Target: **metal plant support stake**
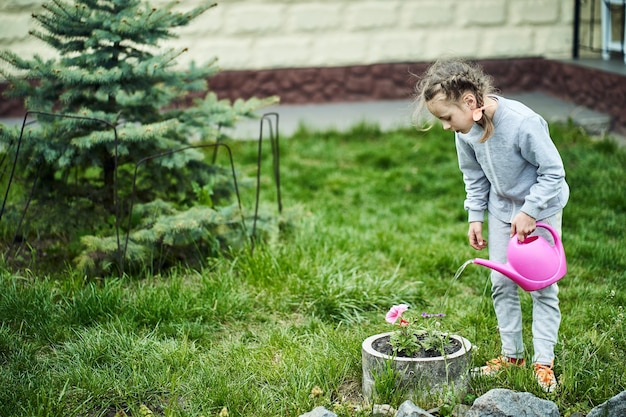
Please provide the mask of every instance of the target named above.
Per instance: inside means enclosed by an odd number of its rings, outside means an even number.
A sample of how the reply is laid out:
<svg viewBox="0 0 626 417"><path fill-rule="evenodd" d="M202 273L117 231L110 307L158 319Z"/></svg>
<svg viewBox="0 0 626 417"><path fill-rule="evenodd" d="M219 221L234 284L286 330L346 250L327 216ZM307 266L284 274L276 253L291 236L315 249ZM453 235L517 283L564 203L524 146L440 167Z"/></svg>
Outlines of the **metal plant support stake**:
<svg viewBox="0 0 626 417"><path fill-rule="evenodd" d="M229 159L235 192L241 217L241 222L244 233L246 232L245 218L243 212L241 201L232 153L232 151L229 146L220 142L215 143L200 145L191 145L178 149L164 152L146 157L138 161L135 165L132 187L130 206L129 207L128 222L120 265L120 276L123 275L124 269L123 261L126 257L126 253L131 229L132 214L136 192L136 183L138 174L138 170L140 166L149 161L190 149L209 148L213 148L217 150L220 147L224 147L227 151Z"/></svg>
<svg viewBox="0 0 626 417"><path fill-rule="evenodd" d="M262 116L260 120L257 161L256 192L253 225L252 230L250 235L251 253L254 254L256 228L260 201L260 185L263 133L264 123L268 123L273 165L273 173L276 184L278 211L282 214L282 200L280 188L279 143L279 115L276 113L267 113ZM126 259L126 255L131 227L132 214L136 192L136 183L139 167L148 161L190 149L203 148L214 148L211 162L215 165L218 149L223 146L227 151L238 205L241 215L241 222L244 233L246 233L245 217L243 211L231 147L221 142L212 144L198 145L193 145L178 149L153 155L139 160L136 164L133 180L127 230L122 251L122 259ZM124 270L124 265L120 262L121 274ZM271 121L275 120L275 126Z"/></svg>
<svg viewBox="0 0 626 417"><path fill-rule="evenodd" d="M260 182L261 168L262 152L263 132L264 122L267 122L269 130L271 148L273 165L273 174L276 185L278 210L280 215L282 212L282 201L280 185L279 137L279 115L275 112L264 114L260 120L258 147L257 160L256 195L254 217L253 226L251 236L251 251L254 252L256 228L260 196ZM275 130L271 120L275 118Z"/></svg>
<svg viewBox="0 0 626 417"><path fill-rule="evenodd" d="M91 117L52 113L39 111L27 111L24 116L19 137L17 141L15 156L8 166L6 153L0 160L0 179L1 181L10 165L10 171L2 204L0 208L0 222L3 216L9 196L10 189L14 179L26 126L37 121L28 121L29 115L38 115L59 118L68 118L101 123L112 129L114 136L114 184L113 191L116 241L117 245L116 255L118 272L121 277L124 273L124 266L129 239L134 201L136 196L136 184L139 167L148 161L190 149L199 148L214 148L213 161L215 161L217 151L221 146L227 150L238 205L241 215L241 225L245 234L247 229L238 186L232 152L230 147L223 143L217 143L201 145L193 145L149 156L138 161L135 165L131 197L128 216L128 224L123 244L120 238L120 218L118 170L118 136L116 126L105 120ZM279 113L267 113L262 116L260 120L257 161L256 190L253 227L250 235L251 253L254 253L256 231L260 198L260 185L262 153L262 147L264 136L264 127L267 123L272 155L273 175L276 185L278 212L282 213L282 201L280 183L279 138ZM16 228L13 239L5 255L10 258L14 248L14 244L21 241L19 237L30 204L34 197L39 178L40 162L36 167L36 174ZM8 146L14 146L11 142Z"/></svg>
<svg viewBox="0 0 626 417"><path fill-rule="evenodd" d="M13 182L23 139L25 127L29 124L36 121L27 122L29 115L35 115L46 116L56 118L65 118L89 121L100 123L112 129L114 136L114 147L115 151L114 158L114 198L115 226L118 251L118 263L121 258L119 228L118 179L117 175L118 155L118 138L116 126L105 120L97 118L67 114L59 114L41 111L32 111L30 110L25 113L16 147L15 157L12 163L0 212L0 222L5 210L11 186ZM30 192L18 222L13 239L5 255L10 258L14 248L14 244L21 241L19 237L22 226L27 212L34 195L39 178L39 171L41 167L41 163L37 163L36 168L36 175L30 188ZM0 161L0 167L4 166L5 162L5 156ZM1 180L4 176L7 169L3 169L0 175ZM9 146L14 145L11 142Z"/></svg>

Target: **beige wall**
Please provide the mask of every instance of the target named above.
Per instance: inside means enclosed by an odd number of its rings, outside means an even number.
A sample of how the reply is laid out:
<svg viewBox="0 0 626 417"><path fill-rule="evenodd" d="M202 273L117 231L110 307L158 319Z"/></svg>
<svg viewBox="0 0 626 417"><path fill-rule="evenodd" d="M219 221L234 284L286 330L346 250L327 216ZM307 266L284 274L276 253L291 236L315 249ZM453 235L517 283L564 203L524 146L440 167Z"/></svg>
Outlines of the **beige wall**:
<svg viewBox="0 0 626 417"><path fill-rule="evenodd" d="M572 49L574 1L570 0L221 0L218 5L179 31L180 37L166 45L177 47L188 47L189 51L179 62L184 65L193 60L200 63L216 55L223 70L324 67L400 62L425 62L444 56L459 56L478 59L538 56L549 58L570 58ZM41 42L28 35L28 30L36 25L30 14L39 9L43 1L29 0L1 0L0 5L0 48L13 50L31 56L36 52L46 57L54 56ZM201 0L182 0L180 8L184 10L200 4ZM155 7L167 2L152 0Z"/></svg>

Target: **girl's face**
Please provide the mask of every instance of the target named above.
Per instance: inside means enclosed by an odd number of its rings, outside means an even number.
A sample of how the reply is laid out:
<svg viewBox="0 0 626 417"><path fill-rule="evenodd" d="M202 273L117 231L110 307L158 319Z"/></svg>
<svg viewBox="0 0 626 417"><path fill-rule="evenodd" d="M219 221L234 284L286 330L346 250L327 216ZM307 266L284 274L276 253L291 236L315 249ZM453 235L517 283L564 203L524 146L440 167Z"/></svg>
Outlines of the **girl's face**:
<svg viewBox="0 0 626 417"><path fill-rule="evenodd" d="M468 105L462 101L454 102L447 100L443 94L439 94L425 104L431 114L440 120L445 130L453 131L459 133L468 133L474 125L474 121L472 117L472 111Z"/></svg>

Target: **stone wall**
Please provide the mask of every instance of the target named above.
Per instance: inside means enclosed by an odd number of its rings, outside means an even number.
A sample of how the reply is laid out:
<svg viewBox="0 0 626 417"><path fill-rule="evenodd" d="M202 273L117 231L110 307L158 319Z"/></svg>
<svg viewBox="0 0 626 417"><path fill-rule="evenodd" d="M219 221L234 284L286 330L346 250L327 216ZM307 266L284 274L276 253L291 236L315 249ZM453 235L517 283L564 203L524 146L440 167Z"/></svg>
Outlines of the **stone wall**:
<svg viewBox="0 0 626 417"><path fill-rule="evenodd" d="M569 0L217 0L217 5L178 31L179 37L163 45L190 49L180 61L181 66L193 60L200 63L216 55L223 70L336 67L396 62L426 62L443 56L461 56L479 59L536 56L552 58L566 58L571 56L573 32L573 2ZM38 53L47 57L52 53L39 41L28 35L28 30L36 27L31 14L39 10L44 0L1 0L0 5L0 45L28 56ZM180 10L187 10L199 4L206 4L206 0L181 0ZM151 0L150 4L158 7L168 0Z"/></svg>

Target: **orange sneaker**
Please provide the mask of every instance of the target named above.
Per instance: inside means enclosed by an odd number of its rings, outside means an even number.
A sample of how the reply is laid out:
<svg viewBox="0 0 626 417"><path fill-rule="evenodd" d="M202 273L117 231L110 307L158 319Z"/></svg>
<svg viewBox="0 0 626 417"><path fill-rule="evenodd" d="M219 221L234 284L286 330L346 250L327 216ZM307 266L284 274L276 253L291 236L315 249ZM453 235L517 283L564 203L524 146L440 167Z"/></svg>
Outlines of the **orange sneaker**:
<svg viewBox="0 0 626 417"><path fill-rule="evenodd" d="M557 387L557 381L551 365L547 365L535 363L534 368L535 375L538 383L544 391L548 393L552 393Z"/></svg>
<svg viewBox="0 0 626 417"><path fill-rule="evenodd" d="M472 373L476 376L494 376L502 370L510 366L517 366L521 367L525 365L525 359L521 358L512 358L504 356L500 356L500 357L492 359L486 362L486 365L472 369Z"/></svg>

